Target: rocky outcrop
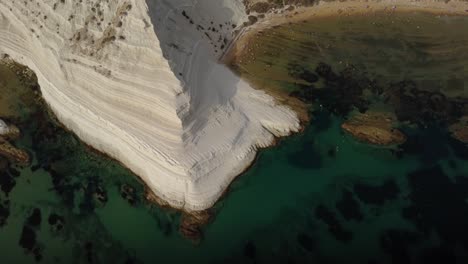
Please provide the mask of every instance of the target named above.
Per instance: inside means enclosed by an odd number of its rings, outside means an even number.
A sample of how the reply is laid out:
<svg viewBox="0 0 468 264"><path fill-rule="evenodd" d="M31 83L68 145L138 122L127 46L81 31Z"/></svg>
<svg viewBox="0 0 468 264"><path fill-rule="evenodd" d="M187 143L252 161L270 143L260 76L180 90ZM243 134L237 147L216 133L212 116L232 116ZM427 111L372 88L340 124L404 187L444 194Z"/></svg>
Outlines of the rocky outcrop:
<svg viewBox="0 0 468 264"><path fill-rule="evenodd" d="M6 140L14 140L20 137L20 130L14 125L7 125L4 121L0 119L0 137Z"/></svg>
<svg viewBox="0 0 468 264"><path fill-rule="evenodd" d="M189 239L195 243L199 243L202 238L202 227L209 222L211 218L211 214L207 210L201 211L190 213L184 213L182 216L179 228L180 233L186 238Z"/></svg>
<svg viewBox="0 0 468 264"><path fill-rule="evenodd" d="M8 159L10 162L15 163L21 165L28 165L30 162L29 156L27 152L23 150L19 149L15 147L10 143L4 139L0 137L0 155Z"/></svg>
<svg viewBox="0 0 468 264"><path fill-rule="evenodd" d="M396 118L390 114L381 112L369 112L362 114L360 113L355 115L341 125L343 130L355 137L359 140L368 143L378 145L394 145L404 143L406 140L406 136L400 131L394 127Z"/></svg>
<svg viewBox="0 0 468 264"><path fill-rule="evenodd" d="M9 141L18 139L20 135L20 130L14 125L8 124L0 118L0 156L7 158L11 162L16 163L20 165L27 165L30 161L28 153L25 151L17 148L12 145Z"/></svg>
<svg viewBox="0 0 468 264"><path fill-rule="evenodd" d="M468 144L468 116L465 116L461 118L460 121L450 126L449 129L452 134L453 137L458 140L464 143Z"/></svg>

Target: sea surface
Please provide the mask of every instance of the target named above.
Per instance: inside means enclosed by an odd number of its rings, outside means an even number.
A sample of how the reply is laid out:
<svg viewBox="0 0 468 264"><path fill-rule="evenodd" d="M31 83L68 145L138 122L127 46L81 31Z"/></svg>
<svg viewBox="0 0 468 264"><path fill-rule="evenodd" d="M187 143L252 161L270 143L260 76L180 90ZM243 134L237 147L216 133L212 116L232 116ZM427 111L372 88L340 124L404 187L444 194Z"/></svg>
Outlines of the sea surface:
<svg viewBox="0 0 468 264"><path fill-rule="evenodd" d="M20 167L0 158L0 263L303 263L468 263L468 147L452 137L447 127L463 114L468 88L468 18L415 13L389 15L318 18L265 31L258 39L258 49L253 49L254 59L236 65L240 74L255 82L263 82L305 100L312 118L303 132L282 140L276 146L260 151L256 163L233 183L229 192L215 207L215 218L205 227L203 241L196 245L179 234L180 213L145 202L143 185L134 175L118 163L95 152L62 127L47 110L35 84L21 79L9 68L0 65L0 118L16 124L22 130L22 137L13 143L19 148L26 149L33 160L30 166ZM408 137L407 142L400 146L378 147L363 143L344 133L340 126L352 112L383 109L397 113L400 128ZM328 75L346 81L346 85L332 87L327 77L316 72L319 65L327 65L333 73ZM315 77L320 77L315 88L322 90L310 99L303 89L310 89ZM455 105L461 109L447 111L446 105ZM365 89L355 88L363 83L373 86ZM394 91L390 100L386 88Z"/></svg>

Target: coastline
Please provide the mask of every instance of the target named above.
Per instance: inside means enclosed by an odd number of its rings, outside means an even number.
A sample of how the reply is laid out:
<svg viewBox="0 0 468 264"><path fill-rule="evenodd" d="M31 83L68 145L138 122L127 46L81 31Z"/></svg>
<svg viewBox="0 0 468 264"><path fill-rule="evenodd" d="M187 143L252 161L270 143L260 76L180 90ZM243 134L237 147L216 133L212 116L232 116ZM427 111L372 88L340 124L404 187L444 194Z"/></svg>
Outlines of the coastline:
<svg viewBox="0 0 468 264"><path fill-rule="evenodd" d="M268 13L258 15L263 17L253 24L242 28L230 44L224 54L219 58L220 62L228 66L242 78L242 74L232 68L238 66L234 64L238 58L246 54L249 49L249 45L253 42L257 34L274 27L294 23L300 23L315 19L319 19L331 17L338 17L358 15L370 16L387 15L392 15L396 13L409 12L422 12L437 15L464 16L468 16L468 1L451 1L447 2L441 1L423 0L417 1L395 0L349 0L347 1L321 1L316 4L308 6L295 6L267 12ZM306 110L308 106L285 93L275 89L271 89L263 84L247 78L243 78L253 87L265 91L277 101L281 105L286 105L292 109L298 116L301 121L301 127L311 118L308 114Z"/></svg>
<svg viewBox="0 0 468 264"><path fill-rule="evenodd" d="M418 1L396 0L350 0L346 1L321 1L317 4L309 6L298 6L291 10L283 10L278 13L269 13L265 15L265 18L252 25L242 29L240 33L220 61L224 61L234 55L232 49L246 44L251 36L257 32L265 29L288 23L295 23L310 19L334 16L367 15L378 15L375 13L384 12L390 15L396 12L425 12L437 15L460 15L464 16L468 15L468 2L459 0L447 2L441 1L422 0Z"/></svg>
<svg viewBox="0 0 468 264"><path fill-rule="evenodd" d="M40 89L34 91L33 87L37 87L38 82L36 74L29 67L14 60L6 54L3 58L0 58L0 64L10 68L24 85L31 86L31 92L36 93L36 103L40 109L48 115L55 126L59 127L79 140L89 152L93 153L111 160L130 171L133 175L142 185L145 191L146 192L142 195L149 204L155 204L160 207L169 210L174 210L182 213L183 217L189 218L198 216L202 214L206 214L210 216L209 218L204 218L205 222L198 222L198 228L201 228L214 218L210 218L216 214L212 211L212 207L202 210L187 210L187 208L181 207L175 207L163 198L154 193L151 188L142 177L123 162L105 152L100 150L83 140L79 139L79 136L71 129L62 123L42 94ZM231 186L237 178L243 174L253 166L258 158L259 152L257 151L252 162L239 173L229 184L224 190L215 204L226 196L231 191ZM275 137L272 144L260 149L266 149L274 147L283 139L288 136L283 137ZM301 130L293 134L301 133L304 130Z"/></svg>
<svg viewBox="0 0 468 264"><path fill-rule="evenodd" d="M310 6L298 6L291 10L283 10L278 13L269 13L265 15L265 18L252 25L246 27L242 29L230 45L229 48L219 60L224 63L234 60L240 51L248 45L250 40L257 33L263 30L288 23L297 23L316 18L324 18L332 16L371 15L379 15L383 12L386 14L391 15L397 12L422 12L431 13L435 15L443 15L468 16L468 1L451 1L447 3L442 1L421 0L419 1L393 0L349 0L347 1L321 1L317 4Z"/></svg>
<svg viewBox="0 0 468 264"><path fill-rule="evenodd" d="M157 121L160 115L171 113L174 118L174 126L160 127L159 123L151 127L147 124L142 125L138 122L123 122L115 117L109 121L101 111L113 112L106 108L87 108L86 98L96 99L105 98L108 105L119 103L124 117L132 117L137 112L129 107L145 106L146 100L138 105L117 96L121 89L120 83L110 87L109 76L95 70L99 75L76 63L81 57L52 65L51 71L66 68L64 75L48 81L45 76L51 76L41 72L44 60L22 56L19 51L13 50L14 58L36 71L47 103L60 121L90 146L120 161L142 178L157 196L164 189L164 200L169 200L173 207L194 211L211 207L226 190L233 180L253 164L258 149L274 145L276 138L289 135L300 130L303 125L295 123L294 113L272 101L273 99L259 92L255 92L244 82L233 88L240 88L232 102L240 111L232 112L222 109L208 118L214 122L200 130L191 130L199 124L196 118L207 113L211 114L219 102L206 102L199 98L195 105L195 113L189 113L190 99L172 76L166 80L173 93L169 95L168 87L161 87L158 96L153 105L164 103L162 99L169 99L167 105L163 105L159 111L145 108L138 110L149 110L143 115L134 118L152 118ZM299 21L310 14L299 10L316 10L314 6L301 8L289 12L293 17L288 17L283 14L274 14L246 29L233 45L240 46L247 33L262 29L260 25L272 26L283 21ZM198 145L200 135L209 135L221 131L211 128L217 126L223 127L222 132L233 132L227 137L216 137L216 146L205 137L203 142ZM113 61L104 61L112 72L113 81L127 76L124 72L125 66L113 64ZM193 93L215 92L217 83L202 83L192 86ZM133 80L140 90L135 96L149 98L147 92L151 87L142 80ZM106 83L99 92L84 83L83 75L99 84ZM240 120L245 114L253 120L244 120L245 126L233 126L230 113ZM76 81L85 86L83 98L72 101L76 94L69 88L80 89ZM161 74L175 69L168 68L159 53L155 52L151 55L160 59ZM340 7L348 6L356 2L332 2L317 5ZM209 73L204 73L203 77L213 77L222 73L221 78L226 72L222 69L215 68ZM235 152L225 144L238 139L242 139ZM187 135L196 143L187 147L181 138ZM333 15L347 13L339 10L320 13ZM182 74L196 76L198 71L189 69ZM151 71L151 76L140 76L146 81L152 81L155 74ZM73 86L58 89L60 83L70 85L71 81ZM188 124L178 118L182 116L194 123ZM199 53L197 44L194 50L202 55L210 54L204 50ZM160 163L148 164L148 159L155 159ZM171 132L179 132L183 135L179 138ZM66 74L73 70L72 80ZM114 137L119 140L119 144L109 139ZM169 117L165 116L160 121L169 121ZM109 87L113 93L104 94ZM221 91L220 98L225 101L225 96ZM132 126L143 129L137 132ZM110 52L114 52L114 47L108 47ZM95 128L103 133L93 133ZM30 43L25 42L26 47L31 48ZM115 44L119 48L128 46ZM39 49L38 54L45 56ZM196 65L202 68L206 64ZM184 157L179 156L188 152ZM201 110L197 108L199 103ZM118 53L107 53L113 55Z"/></svg>
<svg viewBox="0 0 468 264"><path fill-rule="evenodd" d="M297 117L289 108L277 105L271 97L261 91L255 90L236 76L226 67L217 63L212 39L199 29L202 25L206 29L213 24L218 29L210 30L211 36L230 36L234 26L244 19L240 1L222 1L216 3L193 1L193 5L180 7L179 0L169 2L137 1L130 8L124 0L109 3L109 10L102 10L102 22L85 22L79 19L93 10L70 8L71 2L66 2L53 13L46 3L33 6L34 11L46 14L37 18L34 24L22 12L21 3L0 3L1 20L0 27L0 54L8 54L16 61L27 66L36 73L44 99L60 121L86 143L120 161L142 178L155 194L167 201L174 207L194 211L206 209L212 206L232 180L252 162L258 149L270 145L276 136L285 136L300 129ZM103 29L102 25L107 25L125 38L112 38L95 51L97 38L110 32ZM75 14L57 31L54 20L68 17L71 9ZM122 23L113 28L116 13ZM79 4L87 8L89 2ZM84 30L74 30L84 26Z"/></svg>
<svg viewBox="0 0 468 264"><path fill-rule="evenodd" d="M144 190L143 197L149 205L154 204L166 210L173 210L181 213L182 217L180 225L180 231L184 236L195 243L199 243L203 236L203 227L216 218L216 211L211 207L207 209L199 211L192 211L185 208L175 207L165 200L154 193L144 179L124 163L104 152L97 149L85 141L79 140L89 152L94 153L105 158L113 161L130 171L133 175L142 185ZM0 59L0 64L4 65L8 67L17 74L18 78L27 85L33 85L37 82L37 78L33 71L26 66L19 63L8 57ZM32 92L37 92L37 106L48 115L54 124L73 136L78 137L75 133L64 124L60 120L47 102L43 97L40 90L35 91L33 89ZM230 192L233 183L256 163L260 153L256 152L254 159L245 169L234 178L223 192L215 204L225 198ZM272 144L262 149L272 148L281 142L286 137L276 137ZM187 234L182 231L188 229L197 234ZM301 134L302 131L296 132Z"/></svg>
<svg viewBox="0 0 468 264"><path fill-rule="evenodd" d="M260 20L256 23L248 27L244 34L251 30L260 30L282 24L299 22L313 18L335 16L366 15L377 15L382 11L391 14L395 12L422 12L431 13L437 15L468 15L468 1L454 0L447 2L443 1L429 0L410 1L406 0L348 0L346 1L321 1L316 4L309 6L297 6L291 10L286 9L276 13L275 12L266 14L264 19Z"/></svg>
<svg viewBox="0 0 468 264"><path fill-rule="evenodd" d="M278 25L286 23L292 23L295 21L299 22L305 19L315 17L322 17L341 15L363 14L369 12L374 12L387 11L390 13L404 11L426 11L431 8L423 8L423 10L415 10L408 7L408 9L395 9L387 10L388 6L383 5L377 5L383 9L368 8L361 10L358 7L350 5L354 2L349 2L349 10L342 11L342 4L347 2L339 2L325 3L322 5L326 7L322 13L317 10L321 5L310 7L302 7L285 14L273 14L265 19L252 26L245 29L232 44L231 48L228 52L232 51L232 48L242 44L242 40L252 34L257 30L261 30ZM161 206L174 208L186 214L193 214L198 212L209 211L211 207L205 210L188 210L184 207L171 206L169 202L155 194L146 180L137 172L136 172L124 162L114 155L106 153L105 150L99 149L82 139L82 142L92 150L119 162L120 164L128 169L140 179L148 193L147 198L149 201L157 202ZM305 126L302 122L299 130L288 134L279 136L275 135L273 140L269 144L256 146L255 154L253 158L250 162L245 162L246 166L230 180L226 187L217 199L215 203L224 197L229 193L231 184L246 171L253 166L254 166L259 154L258 150L273 147L284 137L289 136L296 133L300 133ZM55 113L54 109L45 99L41 97L43 100L48 112ZM68 127L60 121L58 123L65 129L80 137L74 129ZM359 7L364 8L364 3L372 5L372 2L356 2L360 3ZM61 119L54 114L56 121ZM151 196L157 197L153 199L149 198ZM463 12L463 16L468 14ZM336 9L329 8L333 6ZM438 14L438 8L435 12ZM293 13L298 12L297 15ZM458 13L453 15L459 15Z"/></svg>

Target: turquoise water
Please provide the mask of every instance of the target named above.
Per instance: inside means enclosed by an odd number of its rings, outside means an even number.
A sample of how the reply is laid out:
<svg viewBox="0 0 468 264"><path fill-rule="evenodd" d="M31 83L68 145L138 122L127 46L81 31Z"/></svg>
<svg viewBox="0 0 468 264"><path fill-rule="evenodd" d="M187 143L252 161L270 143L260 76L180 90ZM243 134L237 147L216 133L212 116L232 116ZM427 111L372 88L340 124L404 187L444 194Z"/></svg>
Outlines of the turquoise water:
<svg viewBox="0 0 468 264"><path fill-rule="evenodd" d="M6 222L0 229L0 263L272 263L465 263L468 259L468 174L468 147L450 137L446 127L439 125L418 126L406 125L401 128L410 138L403 146L384 148L361 143L342 132L340 126L345 117L318 107L313 110L313 120L302 133L282 140L277 146L261 151L255 164L234 182L228 195L215 206L216 216L204 229L204 238L198 246L181 236L177 230L181 215L174 210L160 208L145 201L142 184L129 172L117 163L92 151L54 121L23 83L18 82L12 72L2 67L0 73L2 90L19 93L7 115L22 129L23 137L14 144L29 151L33 158L32 165L22 168L11 164L1 167L1 188L7 179L16 183L10 192L0 191L0 204L9 210ZM133 203L121 196L122 186L132 186L135 190ZM35 243L25 248L20 245L21 237L35 237ZM27 111L22 107L26 102L30 103ZM98 199L98 192L105 199Z"/></svg>

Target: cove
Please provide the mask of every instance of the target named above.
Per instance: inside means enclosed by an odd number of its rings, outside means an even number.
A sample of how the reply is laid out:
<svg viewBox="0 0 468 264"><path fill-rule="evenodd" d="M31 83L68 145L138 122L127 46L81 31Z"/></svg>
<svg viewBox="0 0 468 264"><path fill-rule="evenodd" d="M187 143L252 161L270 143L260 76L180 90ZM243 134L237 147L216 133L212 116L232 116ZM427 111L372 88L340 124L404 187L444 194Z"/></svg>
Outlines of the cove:
<svg viewBox="0 0 468 264"><path fill-rule="evenodd" d="M399 125L409 139L402 146L378 147L362 143L344 133L340 126L348 116L335 108L346 103L350 113L358 111L358 105L333 98L338 104L330 104L329 97L324 96L305 104L312 117L304 132L281 141L277 146L261 151L253 167L234 182L229 193L215 206L216 216L204 229L204 240L195 246L178 233L179 213L147 203L144 198L144 187L131 173L117 163L94 152L61 127L42 104L33 84L22 80L10 68L0 68L0 87L2 94L1 116L16 124L24 135L13 144L28 151L32 157L31 166L21 167L9 163L1 168L2 179L14 179L15 185L9 192L0 192L2 211L9 210L4 225L0 227L1 260L5 263L187 263L350 263L465 263L468 258L468 229L465 224L468 220L468 151L466 146L452 137L445 121L439 123L441 115L420 125L413 116ZM329 65L336 75L350 65L355 65L360 77L379 80L379 87L383 89L405 80L412 80L419 91L442 92L449 101L466 99L467 63L468 19L463 17L438 17L433 15L408 13L389 16L356 16L343 19L323 18L296 25L282 26L263 33L266 39L259 39L259 47L268 50L253 50L257 64L241 64L240 74L254 82L264 82L288 95L311 82L290 72L315 74L319 61ZM388 104L370 92L365 92L366 107L394 111L401 108L399 104ZM273 50L281 54L267 54ZM322 87L321 79L315 86Z"/></svg>

